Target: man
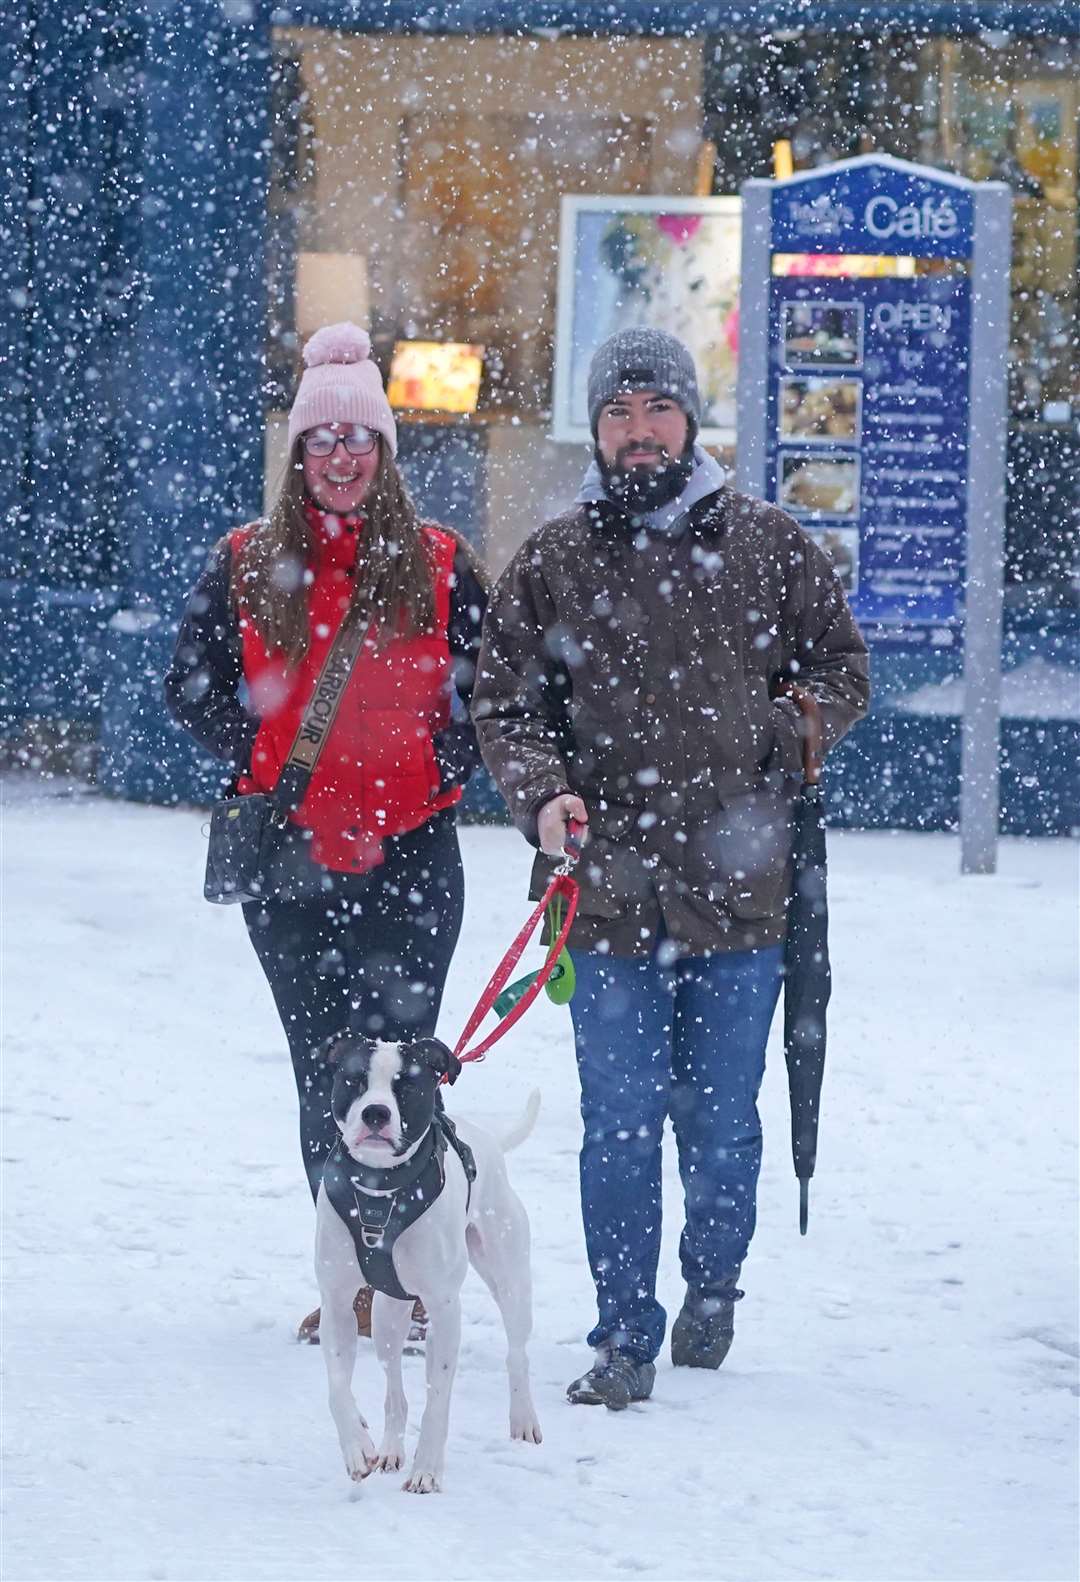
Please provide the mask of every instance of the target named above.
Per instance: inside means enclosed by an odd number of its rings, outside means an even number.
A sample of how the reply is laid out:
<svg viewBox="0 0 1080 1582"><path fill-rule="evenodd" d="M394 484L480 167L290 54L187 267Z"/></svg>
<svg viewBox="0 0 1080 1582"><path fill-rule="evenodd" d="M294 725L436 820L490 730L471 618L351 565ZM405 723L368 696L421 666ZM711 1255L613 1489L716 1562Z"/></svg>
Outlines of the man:
<svg viewBox="0 0 1080 1582"><path fill-rule="evenodd" d="M588 838L578 870L582 896L571 939L578 979L572 1008L584 1127L580 1172L585 1235L598 1301L594 1365L568 1388L571 1402L620 1408L650 1395L667 1318L654 1293L661 1232L661 1138L667 1114L676 1135L686 1214L679 1254L688 1291L670 1340L674 1364L716 1369L731 1345L738 1276L753 1233L762 1136L756 1108L769 1027L778 994L790 872L791 810L803 764L799 709L777 691L793 675L819 702L827 749L866 711L869 688L866 650L829 561L788 515L728 488L721 467L695 442L701 406L693 361L682 343L659 330L633 329L611 336L592 357L587 391L596 454L572 511L544 525L525 543L499 581L488 611L472 709L483 755L523 833L539 850L531 894L541 894L572 819L588 824Z"/></svg>

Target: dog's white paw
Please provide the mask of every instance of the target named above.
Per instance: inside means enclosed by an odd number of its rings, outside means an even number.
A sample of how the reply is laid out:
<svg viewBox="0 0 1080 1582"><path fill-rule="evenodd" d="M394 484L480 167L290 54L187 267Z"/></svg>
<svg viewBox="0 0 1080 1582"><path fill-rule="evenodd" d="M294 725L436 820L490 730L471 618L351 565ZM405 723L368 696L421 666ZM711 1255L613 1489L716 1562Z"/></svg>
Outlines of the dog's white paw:
<svg viewBox="0 0 1080 1582"><path fill-rule="evenodd" d="M369 1476L378 1464L378 1457L373 1440L365 1434L343 1448L345 1463L348 1474L353 1481L360 1481Z"/></svg>
<svg viewBox="0 0 1080 1582"><path fill-rule="evenodd" d="M509 1405L510 1427L510 1438L514 1440L537 1444L542 1443L542 1435L536 1410L529 1389L525 1386L512 1389Z"/></svg>
<svg viewBox="0 0 1080 1582"><path fill-rule="evenodd" d="M409 1492L423 1494L434 1492L441 1492L441 1486L437 1475L433 1472L418 1471L415 1467L403 1486L404 1491Z"/></svg>
<svg viewBox="0 0 1080 1582"><path fill-rule="evenodd" d="M380 1448L378 1460L378 1469L384 1473L398 1471L404 1466L404 1448L398 1445Z"/></svg>

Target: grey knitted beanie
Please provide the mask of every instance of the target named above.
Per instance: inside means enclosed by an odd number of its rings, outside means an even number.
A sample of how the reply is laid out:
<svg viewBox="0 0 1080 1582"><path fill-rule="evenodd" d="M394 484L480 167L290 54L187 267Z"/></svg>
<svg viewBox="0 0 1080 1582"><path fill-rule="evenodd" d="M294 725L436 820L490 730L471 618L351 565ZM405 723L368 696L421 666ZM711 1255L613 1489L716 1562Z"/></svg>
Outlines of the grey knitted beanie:
<svg viewBox="0 0 1080 1582"><path fill-rule="evenodd" d="M635 328L617 332L601 343L593 355L589 369L587 393L590 426L595 439L601 408L621 392L654 389L676 401L691 420L693 435L697 432L701 414L701 406L695 367L691 353L681 341L664 331L647 328Z"/></svg>

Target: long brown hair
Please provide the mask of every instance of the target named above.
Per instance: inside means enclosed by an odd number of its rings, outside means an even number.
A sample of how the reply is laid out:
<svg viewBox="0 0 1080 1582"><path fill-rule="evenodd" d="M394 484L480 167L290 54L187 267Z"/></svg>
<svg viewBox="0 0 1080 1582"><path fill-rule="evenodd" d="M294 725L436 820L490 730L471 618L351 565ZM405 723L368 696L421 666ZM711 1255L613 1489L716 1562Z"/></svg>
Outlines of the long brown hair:
<svg viewBox="0 0 1080 1582"><path fill-rule="evenodd" d="M298 664L307 653L309 638L305 573L312 557L312 532L305 509L311 502L304 481L302 443L298 437L291 451L278 497L270 513L257 524L233 559L231 578L233 604L251 617L267 650L281 652L291 664ZM363 508L364 530L358 553L353 603L361 602L382 635L415 636L432 628L435 612L433 576L417 511L388 446L380 437L379 463Z"/></svg>

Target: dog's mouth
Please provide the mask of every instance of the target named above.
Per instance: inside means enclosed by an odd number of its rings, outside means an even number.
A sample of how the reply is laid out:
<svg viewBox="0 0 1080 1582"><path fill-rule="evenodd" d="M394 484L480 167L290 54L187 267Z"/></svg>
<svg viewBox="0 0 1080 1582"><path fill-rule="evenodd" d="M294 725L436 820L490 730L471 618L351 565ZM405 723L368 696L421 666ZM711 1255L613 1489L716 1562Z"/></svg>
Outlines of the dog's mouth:
<svg viewBox="0 0 1080 1582"><path fill-rule="evenodd" d="M354 1137L353 1147L371 1147L392 1149L394 1145L392 1138L382 1133L367 1131Z"/></svg>

